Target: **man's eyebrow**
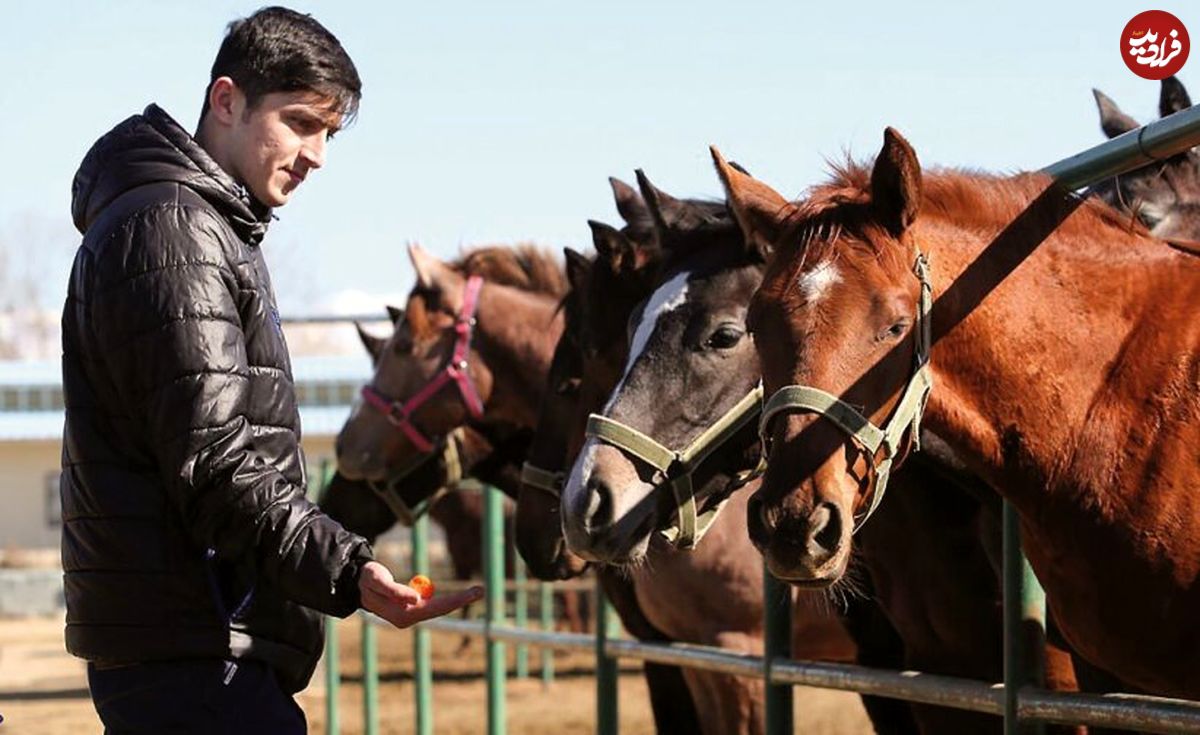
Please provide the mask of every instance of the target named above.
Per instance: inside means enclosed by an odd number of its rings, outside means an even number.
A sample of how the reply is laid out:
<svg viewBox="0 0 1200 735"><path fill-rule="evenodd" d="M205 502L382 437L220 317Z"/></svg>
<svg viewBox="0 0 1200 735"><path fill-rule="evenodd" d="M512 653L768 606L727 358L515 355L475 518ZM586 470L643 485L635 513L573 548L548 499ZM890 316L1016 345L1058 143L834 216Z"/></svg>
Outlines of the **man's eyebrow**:
<svg viewBox="0 0 1200 735"><path fill-rule="evenodd" d="M336 132L341 130L341 115L336 111L323 108L318 110L308 106L300 106L293 109L291 112L303 118L308 122L313 122L321 124L331 132Z"/></svg>

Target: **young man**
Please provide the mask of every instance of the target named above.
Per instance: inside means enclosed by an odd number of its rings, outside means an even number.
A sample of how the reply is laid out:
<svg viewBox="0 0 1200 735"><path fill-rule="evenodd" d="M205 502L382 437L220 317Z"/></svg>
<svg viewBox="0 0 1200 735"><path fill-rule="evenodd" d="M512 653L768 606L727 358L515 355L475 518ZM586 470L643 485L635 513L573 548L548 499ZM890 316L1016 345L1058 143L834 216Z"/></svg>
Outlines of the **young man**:
<svg viewBox="0 0 1200 735"><path fill-rule="evenodd" d="M120 124L90 149L73 181L72 217L84 238L75 260L63 317L63 378L67 409L63 456L63 552L69 652L88 660L90 692L107 732L305 732L305 717L290 695L307 685L322 649L322 613L345 617L361 606L401 627L448 612L480 597L481 590L427 600L395 580L362 539L344 530L306 500L298 417L288 356L260 243L274 207L283 206L302 182L325 163L327 139L356 113L361 87L356 68L335 37L310 17L282 8L267 8L231 25L215 61L195 139L156 105Z"/></svg>

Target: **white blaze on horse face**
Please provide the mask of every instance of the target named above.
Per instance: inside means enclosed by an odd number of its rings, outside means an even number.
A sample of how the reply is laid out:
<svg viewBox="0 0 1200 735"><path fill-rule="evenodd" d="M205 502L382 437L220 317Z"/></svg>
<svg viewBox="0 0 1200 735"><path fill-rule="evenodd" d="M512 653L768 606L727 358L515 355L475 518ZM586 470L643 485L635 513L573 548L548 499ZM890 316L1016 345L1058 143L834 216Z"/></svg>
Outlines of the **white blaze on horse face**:
<svg viewBox="0 0 1200 735"><path fill-rule="evenodd" d="M607 415L621 393L627 379L638 359L644 351L661 317L677 308L687 301L689 270L677 274L657 289L649 298L633 338L623 375L601 413ZM572 530L577 530L578 519L572 518L575 513L589 513L590 499L584 498L586 486L595 466L597 450L602 445L596 438L588 438L581 449L562 492L563 506L562 520L570 546Z"/></svg>
<svg viewBox="0 0 1200 735"><path fill-rule="evenodd" d="M604 415L608 415L615 402L619 397L629 376L645 349L661 317L683 305L687 299L690 271L682 271L660 286L650 297L645 308L632 340L623 376L614 389L603 410Z"/></svg>
<svg viewBox="0 0 1200 735"><path fill-rule="evenodd" d="M841 281L840 274L832 260L825 260L800 275L797 280L801 295L805 301L811 304L820 300L831 286Z"/></svg>

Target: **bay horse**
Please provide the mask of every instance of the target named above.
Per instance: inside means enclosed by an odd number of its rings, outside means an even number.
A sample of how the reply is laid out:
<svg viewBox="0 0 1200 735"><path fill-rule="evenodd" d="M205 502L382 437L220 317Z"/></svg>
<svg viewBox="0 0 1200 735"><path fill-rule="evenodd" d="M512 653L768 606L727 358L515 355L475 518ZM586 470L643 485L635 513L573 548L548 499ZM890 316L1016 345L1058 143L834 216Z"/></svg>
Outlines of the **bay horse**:
<svg viewBox="0 0 1200 735"><path fill-rule="evenodd" d="M465 581L482 573L482 497L476 492L459 490L460 482L468 477L498 488L511 499L516 495L520 464L528 448L530 437L529 431L509 431L507 427L484 427L480 430L465 426L446 438L447 447L384 481L348 478L336 471L318 501L322 510L350 530L372 541L398 523L411 526L417 516L425 513L442 528L455 579ZM570 630L580 632L588 630L578 592L559 592L563 615ZM372 335L356 324L361 341L376 365L385 350L392 350L391 339ZM512 505L505 505L506 548L512 548ZM389 306L393 327L403 319L403 311ZM514 558L506 554L505 578L512 579Z"/></svg>
<svg viewBox="0 0 1200 735"><path fill-rule="evenodd" d="M1200 145L1169 158L1097 184L1092 190L1107 202L1121 210L1132 212L1157 237L1168 239L1177 238L1195 240L1200 229ZM1138 122L1124 112L1107 96L1098 90L1093 90L1098 108L1102 130L1110 139L1140 127ZM1175 76L1162 80L1159 103L1160 117L1165 117L1191 107L1192 103L1185 87Z"/></svg>
<svg viewBox="0 0 1200 735"><path fill-rule="evenodd" d="M745 236L776 250L748 316L769 399L762 418L770 463L750 511L750 533L774 574L799 585L820 587L835 582L846 570L852 533L885 488L887 469L911 453L917 433L937 438L927 446L956 459L1012 503L1019 515L1025 551L1048 596L1051 613L1074 652L1131 688L1169 696L1200 696L1200 641L1192 625L1200 612L1200 500L1190 491L1200 477L1194 446L1200 437L1200 325L1190 315L1200 293L1200 258L1170 246L1100 202L1063 192L1041 173L1003 177L949 170L922 171L912 147L890 127L872 166L847 165L800 201L790 202L767 186L713 158Z"/></svg>
<svg viewBox="0 0 1200 735"><path fill-rule="evenodd" d="M570 488L577 483L576 470L566 484L562 501L564 531L573 550L612 569L621 570L632 579L640 606L649 621L672 640L719 646L745 652L762 653L762 565L746 538L744 511L739 512L736 498L710 527L703 543L688 551L665 544L650 546L642 557L606 556L585 545L575 545L573 521L577 503ZM637 293L626 299L614 298L614 287L588 288L588 305L581 310L587 319L573 347L588 356L578 395L575 425L571 430L567 456L578 455L589 410L598 410L620 377L628 342L623 335L626 320L655 288L666 263L657 263L649 276L638 279ZM719 673L684 669L684 674L699 715L700 733L761 732L763 682ZM663 234L666 223L697 236L707 221L723 218L729 232L738 232L721 203L675 199L653 188L639 172L643 198L655 218L657 238L670 262L668 239ZM853 646L837 619L799 607L795 619L798 650L810 657L845 659L853 657ZM592 223L599 254L592 272L603 272L604 254L610 251L619 231ZM696 485L706 496L708 486L726 486L733 478L718 473L712 464L696 476ZM674 395L662 394L657 410L670 412L676 404ZM737 447L725 451L738 454L744 465L743 448Z"/></svg>
<svg viewBox="0 0 1200 735"><path fill-rule="evenodd" d="M559 305L565 290L565 275L547 253L528 247L473 250L457 262L445 264L414 246L408 250L418 277L386 350L381 352L371 383L364 388L364 402L357 406L338 437L339 468L344 474L381 480L431 453L441 439L463 425L485 431L515 427L530 430L545 385L548 363L563 326ZM677 668L651 664L644 668L657 723L668 723L662 732L685 732L674 728L694 721L695 716ZM618 578L602 579L605 591L631 634L647 629L630 585ZM506 486L515 494L519 477Z"/></svg>

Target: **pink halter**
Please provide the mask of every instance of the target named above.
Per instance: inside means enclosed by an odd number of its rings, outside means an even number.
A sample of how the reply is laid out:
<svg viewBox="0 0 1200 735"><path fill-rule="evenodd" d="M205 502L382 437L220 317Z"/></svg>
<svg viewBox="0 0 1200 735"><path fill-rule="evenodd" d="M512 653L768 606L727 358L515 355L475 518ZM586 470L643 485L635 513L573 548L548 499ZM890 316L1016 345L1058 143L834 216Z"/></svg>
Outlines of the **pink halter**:
<svg viewBox="0 0 1200 735"><path fill-rule="evenodd" d="M464 286L462 309L454 327L457 337L452 355L448 363L419 391L405 402L384 395L369 384L362 387L361 393L366 403L381 412L392 425L404 433L419 452L428 453L433 451L435 442L430 439L413 424L410 417L448 383L454 383L471 417L479 420L483 413L483 403L469 376L468 363L472 333L476 323L475 315L478 307L478 299L483 280L479 275L471 275Z"/></svg>

